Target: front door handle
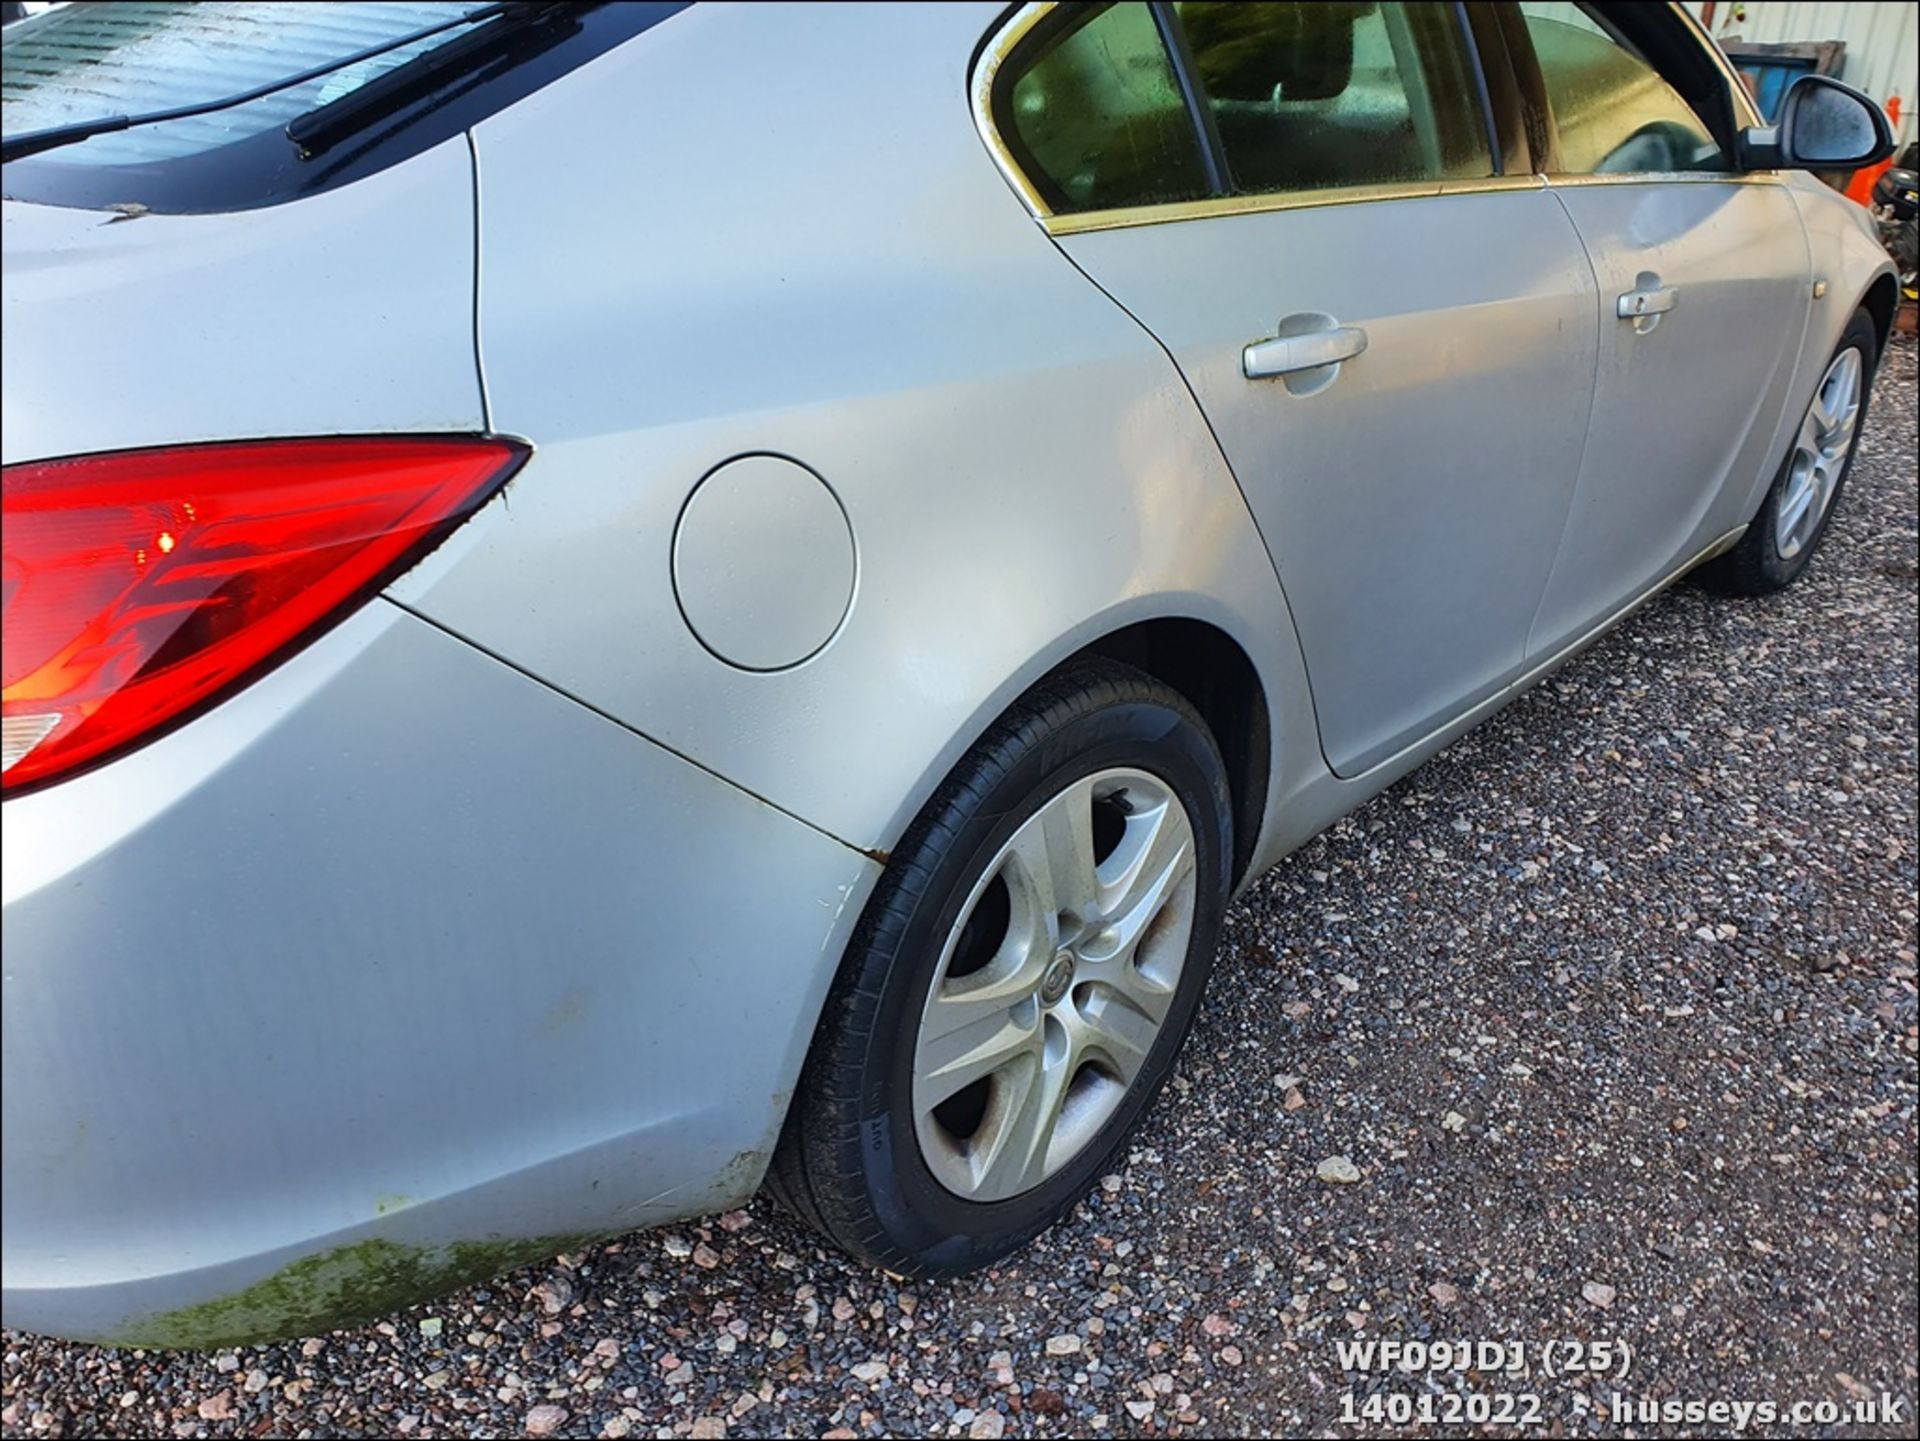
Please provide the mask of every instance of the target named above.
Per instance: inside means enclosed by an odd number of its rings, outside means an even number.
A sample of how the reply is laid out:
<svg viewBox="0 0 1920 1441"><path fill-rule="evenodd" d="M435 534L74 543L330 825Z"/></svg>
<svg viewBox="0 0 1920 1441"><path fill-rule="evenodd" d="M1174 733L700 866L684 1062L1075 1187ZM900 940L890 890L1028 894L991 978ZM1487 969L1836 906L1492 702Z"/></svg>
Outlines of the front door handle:
<svg viewBox="0 0 1920 1441"><path fill-rule="evenodd" d="M1246 345L1243 351L1243 372L1248 379L1268 378L1324 369L1359 356L1367 349L1367 333L1359 327L1342 326L1293 334L1283 334Z"/></svg>
<svg viewBox="0 0 1920 1441"><path fill-rule="evenodd" d="M1650 334L1660 323L1660 318L1675 307L1677 295L1676 289L1662 285L1657 274L1644 271L1637 276L1634 289L1618 296L1616 303L1616 316L1631 323L1636 334Z"/></svg>
<svg viewBox="0 0 1920 1441"><path fill-rule="evenodd" d="M1670 287L1656 287L1651 289L1638 289L1620 295L1617 300L1617 318L1630 320L1643 316L1662 314L1674 309L1676 291Z"/></svg>

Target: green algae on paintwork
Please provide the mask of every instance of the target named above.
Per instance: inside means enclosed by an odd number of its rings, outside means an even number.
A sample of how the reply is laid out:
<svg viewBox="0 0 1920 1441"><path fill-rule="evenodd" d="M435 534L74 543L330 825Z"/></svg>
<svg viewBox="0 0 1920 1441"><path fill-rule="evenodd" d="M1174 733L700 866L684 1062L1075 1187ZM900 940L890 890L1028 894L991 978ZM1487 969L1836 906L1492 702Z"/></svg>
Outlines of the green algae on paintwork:
<svg viewBox="0 0 1920 1441"><path fill-rule="evenodd" d="M386 1193L375 1198L375 1215L384 1215L407 1208L415 1203L415 1198L404 1193Z"/></svg>
<svg viewBox="0 0 1920 1441"><path fill-rule="evenodd" d="M306 1336L374 1321L443 1292L484 1281L503 1272L577 1249L597 1238L586 1235L555 1236L455 1242L442 1247L413 1247L376 1237L298 1260L240 1292L143 1319L102 1340L107 1344L150 1349L202 1350Z"/></svg>

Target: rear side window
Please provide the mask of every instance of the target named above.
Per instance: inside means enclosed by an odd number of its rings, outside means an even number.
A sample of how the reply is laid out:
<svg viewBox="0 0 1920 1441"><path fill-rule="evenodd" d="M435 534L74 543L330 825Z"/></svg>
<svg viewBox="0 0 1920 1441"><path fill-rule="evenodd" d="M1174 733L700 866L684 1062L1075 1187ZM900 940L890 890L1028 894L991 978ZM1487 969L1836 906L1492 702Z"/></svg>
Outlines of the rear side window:
<svg viewBox="0 0 1920 1441"><path fill-rule="evenodd" d="M1120 3L1101 8L1077 26L1065 27L1021 49L1001 73L997 98L999 128L1026 174L1054 211L1060 214L1192 199L1209 193L1196 135L1154 17L1145 3Z"/></svg>
<svg viewBox="0 0 1920 1441"><path fill-rule="evenodd" d="M1181 0L1177 3L1058 6L1012 51L993 82L993 121L1006 150L1053 214L1068 215L1242 194L1299 193L1495 175L1478 69L1456 5L1350 0L1272 3L1267 0Z"/></svg>
<svg viewBox="0 0 1920 1441"><path fill-rule="evenodd" d="M1524 1L1518 6L1535 57L1558 141L1556 174L1667 173L1727 170L1727 160L1707 125L1655 69L1577 4Z"/></svg>
<svg viewBox="0 0 1920 1441"><path fill-rule="evenodd" d="M94 208L135 203L160 214L250 209L346 184L437 144L682 8L684 4L502 5L469 0L362 3L272 0L76 0L0 30L0 114L7 139L118 115L139 116L220 101L317 69L324 72L236 106L106 133L10 161L4 167L7 198ZM296 144L287 127L311 137L314 119L324 121L323 139ZM377 55L354 58L426 30L433 33Z"/></svg>
<svg viewBox="0 0 1920 1441"><path fill-rule="evenodd" d="M1242 193L1288 192L1490 176L1494 168L1471 54L1453 5L1380 3L1266 3L1262 0L1188 0L1175 6L1222 148L1233 189Z"/></svg>

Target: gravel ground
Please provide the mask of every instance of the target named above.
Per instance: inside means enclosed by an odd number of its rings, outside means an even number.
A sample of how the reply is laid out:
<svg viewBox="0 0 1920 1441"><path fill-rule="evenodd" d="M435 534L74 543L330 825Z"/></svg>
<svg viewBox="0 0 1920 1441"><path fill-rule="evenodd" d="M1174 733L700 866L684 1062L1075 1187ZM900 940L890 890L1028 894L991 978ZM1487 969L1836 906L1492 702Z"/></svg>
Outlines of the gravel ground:
<svg viewBox="0 0 1920 1441"><path fill-rule="evenodd" d="M1847 502L1807 580L1781 599L1730 604L1683 586L1493 721L1300 852L1233 909L1212 990L1180 1072L1121 1171L1014 1263L959 1283L901 1285L827 1254L769 1204L565 1257L359 1332L206 1356L107 1351L8 1334L4 1361L5 1435L1205 1435L1338 1432L1347 1394L1537 1391L1553 1434L1662 1434L1609 1421L1588 1398L1845 1402L1886 1391L1905 1400L1905 1419L1877 1432L1912 1436L1916 1383L1916 349L1906 340L1890 352ZM1343 1376L1336 1339L1624 1340L1634 1355L1627 1379ZM1320 1179L1333 1157L1347 1157L1358 1179ZM1848 1422L1796 1434L1874 1434Z"/></svg>

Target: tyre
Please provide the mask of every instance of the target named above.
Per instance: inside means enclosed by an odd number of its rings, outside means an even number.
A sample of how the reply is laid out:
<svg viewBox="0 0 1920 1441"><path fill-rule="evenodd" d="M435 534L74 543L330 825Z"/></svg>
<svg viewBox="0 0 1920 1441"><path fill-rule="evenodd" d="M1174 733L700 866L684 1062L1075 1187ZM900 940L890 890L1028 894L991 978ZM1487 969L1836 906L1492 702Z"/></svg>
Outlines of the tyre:
<svg viewBox="0 0 1920 1441"><path fill-rule="evenodd" d="M1856 310L1826 367L1776 477L1746 533L1734 548L1699 569L1701 583L1721 593L1752 596L1778 592L1798 578L1823 540L1850 470L1878 359L1877 331L1867 311Z"/></svg>
<svg viewBox="0 0 1920 1441"><path fill-rule="evenodd" d="M822 1019L771 1171L770 1188L803 1219L847 1251L899 1275L957 1274L997 1261L1058 1219L1110 1165L1169 1074L1205 986L1230 888L1231 812L1225 766L1204 721L1178 693L1141 672L1113 663L1084 663L1055 674L1021 699L966 755L897 847L860 921Z"/></svg>

